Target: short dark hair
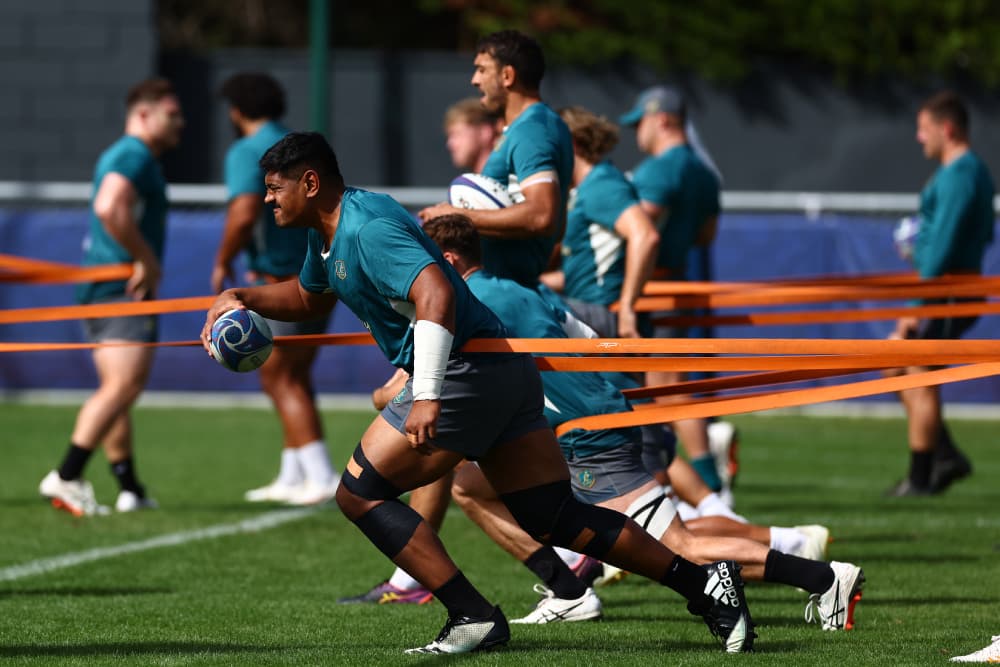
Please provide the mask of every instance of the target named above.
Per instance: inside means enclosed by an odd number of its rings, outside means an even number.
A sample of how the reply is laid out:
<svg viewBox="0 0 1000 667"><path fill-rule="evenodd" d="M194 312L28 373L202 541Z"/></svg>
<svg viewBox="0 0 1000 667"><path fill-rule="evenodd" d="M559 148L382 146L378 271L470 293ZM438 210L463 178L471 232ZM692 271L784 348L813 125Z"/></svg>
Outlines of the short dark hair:
<svg viewBox="0 0 1000 667"><path fill-rule="evenodd" d="M467 261L477 265L481 263L481 250L479 233L469 218L461 214L447 214L430 219L423 224L423 230L438 246L442 252L453 252L459 254Z"/></svg>
<svg viewBox="0 0 1000 667"><path fill-rule="evenodd" d="M934 95L924 101L920 108L921 111L927 111L937 122L951 122L960 138L964 139L968 136L970 125L968 109L961 97L953 91L945 90Z"/></svg>
<svg viewBox="0 0 1000 667"><path fill-rule="evenodd" d="M142 81L132 86L129 90L126 96L125 102L127 111L131 111L134 106L140 103L147 102L157 102L166 97L176 95L173 85L167 80L163 78L151 78Z"/></svg>
<svg viewBox="0 0 1000 667"><path fill-rule="evenodd" d="M335 153L322 134L314 132L293 132L288 134L266 151L259 161L259 166L267 173L278 173L285 176L298 177L308 169L314 170L323 178L332 178L334 183L342 187L344 182Z"/></svg>
<svg viewBox="0 0 1000 667"><path fill-rule="evenodd" d="M242 72L229 77L220 87L220 96L250 120L269 119L280 119L286 111L285 92L276 79L269 74L257 72Z"/></svg>
<svg viewBox="0 0 1000 667"><path fill-rule="evenodd" d="M531 90L538 91L545 72L545 60L543 52L538 42L530 36L515 30L506 30L492 33L480 39L477 45L477 53L486 53L495 59L501 67L511 65L522 85Z"/></svg>

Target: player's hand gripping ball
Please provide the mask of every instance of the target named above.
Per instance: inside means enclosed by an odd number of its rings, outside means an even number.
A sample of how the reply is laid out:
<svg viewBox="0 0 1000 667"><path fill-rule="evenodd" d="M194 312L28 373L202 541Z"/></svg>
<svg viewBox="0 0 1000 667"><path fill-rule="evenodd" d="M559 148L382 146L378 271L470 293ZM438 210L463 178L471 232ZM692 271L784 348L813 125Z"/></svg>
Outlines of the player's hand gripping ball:
<svg viewBox="0 0 1000 667"><path fill-rule="evenodd" d="M216 361L229 370L237 372L249 372L257 369L267 360L273 350L273 340L269 325L265 319L256 312L246 309L233 309L220 316L212 326L210 346L212 354Z"/></svg>

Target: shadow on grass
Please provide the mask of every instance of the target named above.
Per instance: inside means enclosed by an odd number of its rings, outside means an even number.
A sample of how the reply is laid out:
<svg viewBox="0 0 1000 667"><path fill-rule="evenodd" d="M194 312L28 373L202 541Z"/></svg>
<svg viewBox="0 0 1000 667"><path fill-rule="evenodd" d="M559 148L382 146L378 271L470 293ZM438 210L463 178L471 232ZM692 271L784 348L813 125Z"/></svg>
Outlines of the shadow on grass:
<svg viewBox="0 0 1000 667"><path fill-rule="evenodd" d="M884 606L943 605L947 604L970 605L979 605L988 606L992 604L1000 604L1000 598L985 596L946 596L916 597L886 597L866 596L861 603L866 607L877 606Z"/></svg>
<svg viewBox="0 0 1000 667"><path fill-rule="evenodd" d="M47 596L90 597L111 597L135 595L152 595L173 593L174 589L158 587L55 587L53 588L23 589L7 590L0 589L0 598L17 597L43 597Z"/></svg>
<svg viewBox="0 0 1000 667"><path fill-rule="evenodd" d="M106 643L59 645L17 645L0 647L0 657L72 657L105 656L196 655L255 654L268 654L304 647L278 646L255 646L251 645L203 642L112 642Z"/></svg>

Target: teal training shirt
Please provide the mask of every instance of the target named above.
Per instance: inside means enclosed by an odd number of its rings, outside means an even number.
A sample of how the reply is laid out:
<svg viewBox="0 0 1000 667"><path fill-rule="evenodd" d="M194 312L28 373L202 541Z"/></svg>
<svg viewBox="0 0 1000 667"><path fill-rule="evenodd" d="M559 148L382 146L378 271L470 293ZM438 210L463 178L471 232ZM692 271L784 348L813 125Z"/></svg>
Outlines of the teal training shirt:
<svg viewBox="0 0 1000 667"><path fill-rule="evenodd" d="M920 202L921 225L914 248L914 259L916 267L923 278L935 277L951 272L980 272L986 247L992 242L994 230L994 184L989 170L979 157L969 150L954 161L937 169L921 193Z"/></svg>
<svg viewBox="0 0 1000 667"><path fill-rule="evenodd" d="M272 206L264 205L255 224L251 242L247 247L249 269L254 271L275 276L286 276L296 274L302 266L306 251L307 230L300 228L279 228L275 223ZM289 130L277 121L269 121L261 126L255 134L239 139L231 145L226 155L224 167L224 178L229 200L241 195L250 194L258 196L263 200L266 193L264 185L264 173L259 164L259 160L267 150L287 134Z"/></svg>
<svg viewBox="0 0 1000 667"><path fill-rule="evenodd" d="M619 299L625 271L625 239L615 231L615 223L624 211L639 203L634 189L621 171L608 161L603 161L594 166L582 181L570 194L566 230L562 244L562 268L565 278L563 293L566 297L589 303L608 305Z"/></svg>
<svg viewBox="0 0 1000 667"><path fill-rule="evenodd" d="M573 161L572 137L565 123L549 106L539 102L528 107L506 128L484 167L483 174L508 185L512 192L519 192L519 184L531 176L543 171L553 171L558 177L562 208L559 215L562 222L572 177ZM494 275L514 280L523 285L533 287L547 266L556 243L560 240L562 224L552 236L521 239L502 239L482 237L484 267Z"/></svg>
<svg viewBox="0 0 1000 667"><path fill-rule="evenodd" d="M682 279L688 255L702 226L710 219L720 214L720 187L717 177L699 158L690 146L683 144L671 148L658 155L647 158L638 165L631 178L641 200L652 202L666 210L656 223L661 237L656 267L669 269L673 279Z"/></svg>
<svg viewBox="0 0 1000 667"><path fill-rule="evenodd" d="M501 338L507 336L506 330L494 314L474 297L464 281L444 259L436 245L427 237L407 211L389 196L347 187L343 196L339 221L329 252L324 252L324 238L315 230L309 230L307 254L299 279L305 289L314 293L333 293L363 322L390 363L413 374L413 328L416 312L408 297L413 281L429 264L437 264L455 291L455 332L452 351L457 351L471 338Z"/></svg>
<svg viewBox="0 0 1000 667"><path fill-rule="evenodd" d="M105 176L110 173L117 173L128 179L136 192L135 219L142 236L160 260L163 256L168 206L165 181L160 164L144 142L136 137L125 134L101 154L96 164L93 181L93 196L95 196ZM134 259L127 250L111 237L93 211L93 201L92 197L89 218L89 229L84 239L82 265L87 266L133 262ZM92 283L83 283L76 288L78 302L85 303L125 294L126 280Z"/></svg>
<svg viewBox="0 0 1000 667"><path fill-rule="evenodd" d="M468 285L474 295L497 315L513 337L528 338L566 338L554 308L540 297L537 293L510 280L499 278L480 270L468 276ZM623 395L599 374L587 372L548 372L541 373L545 397L545 416L552 429L575 418L599 414L628 411L631 407ZM566 458L583 458L604 451L615 449L631 442L639 442L638 435L631 429L588 431L575 429L559 437L560 446Z"/></svg>

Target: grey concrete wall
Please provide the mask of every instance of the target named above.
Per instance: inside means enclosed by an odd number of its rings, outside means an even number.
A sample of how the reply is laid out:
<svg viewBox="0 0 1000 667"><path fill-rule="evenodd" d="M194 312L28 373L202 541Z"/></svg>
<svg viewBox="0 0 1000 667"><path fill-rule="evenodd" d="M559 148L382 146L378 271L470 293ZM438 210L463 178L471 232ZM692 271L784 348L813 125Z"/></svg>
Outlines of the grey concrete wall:
<svg viewBox="0 0 1000 667"><path fill-rule="evenodd" d="M31 0L6 4L0 27L0 128L0 180L89 180L96 155L120 134L123 120L122 99L129 85L156 72L168 76L177 84L189 123L180 148L165 158L168 178L174 182L218 182L225 150L233 136L216 93L223 79L238 70L268 70L284 83L290 96L288 122L294 129L308 126L308 57L304 51L222 50L204 54L157 54L152 0ZM739 87L719 88L694 79L679 82L690 94L692 114L706 143L725 175L725 187L732 190L917 191L932 170L913 139L915 107L935 86L912 87L888 82L849 92L822 78L788 69L762 73ZM383 52L334 50L331 55L331 138L351 183L399 186L442 186L455 176L443 144L441 117L449 103L475 92L469 84L472 55L440 52ZM627 108L642 88L658 81L656 75L638 68L591 68L587 70L552 67L543 84L543 95L551 105L581 104L614 118ZM966 90L972 103L974 144L996 172L1000 172L1000 108L990 95ZM639 161L632 131L626 129L612 158L626 169Z"/></svg>
<svg viewBox="0 0 1000 667"><path fill-rule="evenodd" d="M155 73L157 43L153 23L153 0L27 0L4 3L0 31L0 143L4 155L0 163L0 179L37 180L90 180L93 163L99 152L123 131L125 93L130 85Z"/></svg>

